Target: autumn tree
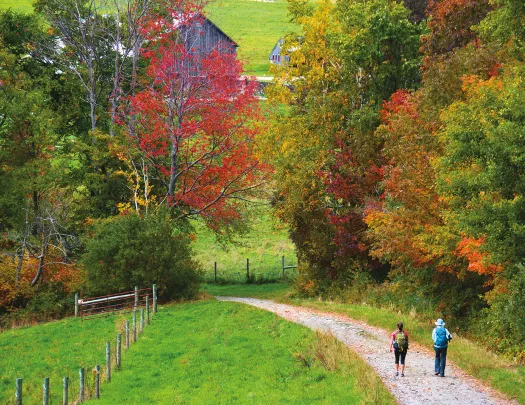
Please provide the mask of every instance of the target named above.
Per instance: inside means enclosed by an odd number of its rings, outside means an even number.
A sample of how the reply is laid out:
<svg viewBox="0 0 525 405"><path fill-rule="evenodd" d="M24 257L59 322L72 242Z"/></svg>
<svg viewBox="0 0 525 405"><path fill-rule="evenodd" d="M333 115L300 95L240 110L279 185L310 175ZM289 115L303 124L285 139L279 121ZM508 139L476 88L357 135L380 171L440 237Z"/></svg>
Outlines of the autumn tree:
<svg viewBox="0 0 525 405"><path fill-rule="evenodd" d="M131 113L136 123L136 133L128 132L130 142L139 150L147 163L141 177L151 183L152 193L183 216L200 215L216 225L238 218L241 204L256 195L265 178L266 166L258 161L254 153L254 141L258 131L257 121L260 117L254 92L254 83L241 76L242 69L231 44L220 43L213 49L208 51L202 47L203 4L181 1L166 6L160 13L155 13L143 21L142 30L147 45L142 52L148 65L146 74L142 80L143 90L130 97Z"/></svg>
<svg viewBox="0 0 525 405"><path fill-rule="evenodd" d="M300 37L291 35L286 38L284 46L292 50L290 63L277 72L276 86L270 92L274 101L285 101L290 106L288 114L278 121L268 135L269 145L277 143L283 145L278 152L267 147L269 159L276 167L279 188L276 200L277 212L291 227L291 235L298 249L298 255L302 263L302 286L322 286L321 291L334 282L349 283L354 267L366 266L368 259L368 248L365 235L366 225L362 220L365 201L376 193L377 183L380 179L380 139L375 138L374 131L379 123L379 107L382 101L400 86L411 88L417 86L419 63L418 50L419 28L408 20L409 12L400 4L393 5L386 1L361 2L357 1L323 2L313 10L294 0L289 8L296 14L292 18L301 24L303 33Z"/></svg>

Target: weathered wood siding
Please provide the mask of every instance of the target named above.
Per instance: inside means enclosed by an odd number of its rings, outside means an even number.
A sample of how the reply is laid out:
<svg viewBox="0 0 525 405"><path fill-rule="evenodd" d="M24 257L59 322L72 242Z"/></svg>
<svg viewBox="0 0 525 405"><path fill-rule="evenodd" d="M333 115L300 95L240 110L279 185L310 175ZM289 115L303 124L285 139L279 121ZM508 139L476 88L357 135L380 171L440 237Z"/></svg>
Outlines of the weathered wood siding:
<svg viewBox="0 0 525 405"><path fill-rule="evenodd" d="M204 19L204 20L194 23L187 31L190 49L194 52L202 54L207 54L215 50L217 50L222 53L236 53L237 44L208 19Z"/></svg>

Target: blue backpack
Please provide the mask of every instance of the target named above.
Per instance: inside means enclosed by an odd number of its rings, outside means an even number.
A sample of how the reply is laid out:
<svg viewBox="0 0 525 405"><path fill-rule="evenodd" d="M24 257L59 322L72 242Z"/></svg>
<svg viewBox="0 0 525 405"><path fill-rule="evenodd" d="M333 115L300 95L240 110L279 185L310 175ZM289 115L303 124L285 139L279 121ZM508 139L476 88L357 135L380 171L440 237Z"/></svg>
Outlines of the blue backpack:
<svg viewBox="0 0 525 405"><path fill-rule="evenodd" d="M439 348L444 348L448 347L448 342L447 335L446 331L444 327L439 327L437 328L436 329L436 342L435 340L434 346L438 347Z"/></svg>

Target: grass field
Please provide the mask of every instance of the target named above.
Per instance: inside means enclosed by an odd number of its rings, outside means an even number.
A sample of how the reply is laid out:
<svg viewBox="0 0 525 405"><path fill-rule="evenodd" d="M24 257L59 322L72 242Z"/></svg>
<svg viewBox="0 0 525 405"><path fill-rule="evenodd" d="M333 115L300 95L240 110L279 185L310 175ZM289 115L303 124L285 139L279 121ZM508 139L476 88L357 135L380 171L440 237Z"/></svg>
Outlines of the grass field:
<svg viewBox="0 0 525 405"><path fill-rule="evenodd" d="M96 364L105 364L105 344L107 340L115 341L117 332L117 324L121 323L123 319L120 315L81 322L79 319L70 318L50 323L6 331L0 334L0 404L14 403L15 382L17 378L23 378L23 393L24 403L30 404L41 403L42 399L42 386L44 377L50 377L51 403L57 404L61 402L62 396L61 389L63 376L68 376L71 382L70 394L72 398L78 398L78 368L85 367L88 376Z"/></svg>
<svg viewBox="0 0 525 405"><path fill-rule="evenodd" d="M218 242L214 234L203 225L197 222L195 223L197 240L194 246L196 254L196 259L200 262L205 273L205 280L212 281L214 276L214 262L217 262L218 274L219 279L242 282L246 282L246 258L250 259L250 273L254 275L256 280L261 279L277 279L282 275L281 258L285 255L286 265L293 265L297 263L294 246L289 239L286 227L273 217L268 206L262 206L251 207L248 211L251 223L251 229L246 235L237 237L235 243L224 246ZM294 274L294 269L286 270L287 275Z"/></svg>
<svg viewBox="0 0 525 405"><path fill-rule="evenodd" d="M0 0L0 10L6 10L10 8L14 11L21 12L25 12L29 13L33 11L32 4L32 0Z"/></svg>
<svg viewBox="0 0 525 405"><path fill-rule="evenodd" d="M277 403L298 404L371 403L395 403L376 375L360 359L352 357L353 352L338 353L344 349L332 342L332 347L323 349L337 352L339 359L337 366L327 370L316 357L316 352L327 345L325 339L317 336L308 329L285 321L270 313L240 304L210 301L175 305L161 309L146 333L131 349L121 371L113 375L112 382L102 387L101 399L91 403L110 404L217 404ZM318 339L324 340L320 345Z"/></svg>
<svg viewBox="0 0 525 405"><path fill-rule="evenodd" d="M238 50L239 58L245 62L245 72L250 75L262 76L268 73L269 66L268 57L279 38L293 29L294 25L288 22L285 0L274 0L270 1L258 0L217 0L207 7L210 19L241 46ZM32 0L0 0L0 10L11 8L15 11L24 12L32 12Z"/></svg>
<svg viewBox="0 0 525 405"><path fill-rule="evenodd" d="M324 302L312 299L304 299L290 298L290 289L283 285L276 284L265 286L250 286L249 290L242 286L233 285L229 286L204 286L204 290L211 295L238 296L244 296L248 292L250 297L270 298L295 305L299 305L329 312L342 313L354 319L361 320L371 325L379 327L389 331L394 330L398 321L402 321L412 340L432 349L431 333L434 326L433 320L422 320L416 316L401 312L397 312L386 309L375 308L367 305L345 304L330 302ZM456 336L449 347L448 357L460 367L475 377L485 381L496 389L515 399L521 404L525 404L525 366L520 366L511 361L492 353L485 348L464 338Z"/></svg>
<svg viewBox="0 0 525 405"><path fill-rule="evenodd" d="M217 0L208 7L209 17L216 24L227 34L239 44L239 57L247 62L245 70L248 74L261 76L267 73L269 68L268 56L279 38L294 29L294 25L288 22L285 0L264 1L260 0Z"/></svg>
<svg viewBox="0 0 525 405"><path fill-rule="evenodd" d="M102 375L101 399L96 401L103 404L181 404L266 403L313 404L353 403L368 404L395 404L394 400L371 368L354 353L331 337L314 333L307 328L287 322L268 312L236 303L221 302L209 300L160 307L151 324L124 355L121 370L113 369L111 382L107 383ZM50 376L51 405L61 403L62 377L67 374L70 378L70 404L78 400L78 367L86 367L86 384L92 391L93 383L92 367L99 363L104 370L104 342L115 336L123 318L117 316L82 322L76 318L14 330L0 334L0 404L14 404L15 379L23 376L23 401L28 404L42 403L42 379Z"/></svg>

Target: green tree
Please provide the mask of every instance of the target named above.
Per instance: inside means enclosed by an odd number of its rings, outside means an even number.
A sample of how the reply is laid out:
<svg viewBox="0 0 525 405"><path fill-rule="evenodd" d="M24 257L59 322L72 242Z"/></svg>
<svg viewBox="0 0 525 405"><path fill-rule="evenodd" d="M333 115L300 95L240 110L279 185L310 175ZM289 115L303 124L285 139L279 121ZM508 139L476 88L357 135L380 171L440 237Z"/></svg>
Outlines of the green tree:
<svg viewBox="0 0 525 405"><path fill-rule="evenodd" d="M144 288L156 283L159 287L159 298L164 301L169 299L194 298L199 288L200 276L196 264L191 258L191 242L188 225L180 221L173 221L162 212L142 218L135 214L112 217L95 223L93 230L86 242L86 252L83 261L87 274L87 294L100 295L132 290L136 285Z"/></svg>

